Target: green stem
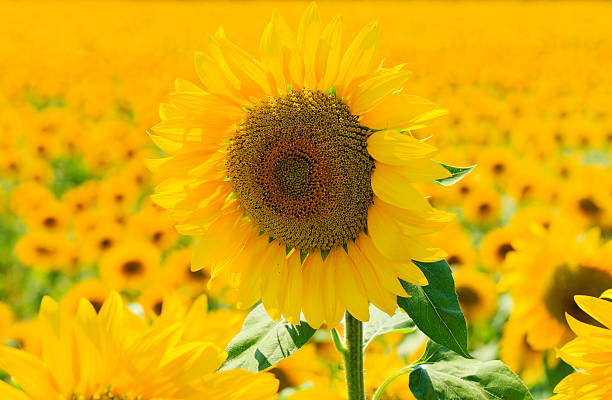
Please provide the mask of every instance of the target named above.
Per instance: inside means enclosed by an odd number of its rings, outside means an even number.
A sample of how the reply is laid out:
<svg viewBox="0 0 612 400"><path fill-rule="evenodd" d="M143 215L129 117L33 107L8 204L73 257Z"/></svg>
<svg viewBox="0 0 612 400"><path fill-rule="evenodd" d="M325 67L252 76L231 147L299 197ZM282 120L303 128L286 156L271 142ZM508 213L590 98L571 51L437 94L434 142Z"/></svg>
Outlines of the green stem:
<svg viewBox="0 0 612 400"><path fill-rule="evenodd" d="M372 400L378 400L382 399L382 396L387 386L394 380L400 376L410 372L414 369L414 365L408 365L393 374L386 379L376 391Z"/></svg>
<svg viewBox="0 0 612 400"><path fill-rule="evenodd" d="M356 319L346 312L345 317L345 338L346 350L343 354L347 386L348 400L365 400L364 372L363 371L363 327L362 322Z"/></svg>

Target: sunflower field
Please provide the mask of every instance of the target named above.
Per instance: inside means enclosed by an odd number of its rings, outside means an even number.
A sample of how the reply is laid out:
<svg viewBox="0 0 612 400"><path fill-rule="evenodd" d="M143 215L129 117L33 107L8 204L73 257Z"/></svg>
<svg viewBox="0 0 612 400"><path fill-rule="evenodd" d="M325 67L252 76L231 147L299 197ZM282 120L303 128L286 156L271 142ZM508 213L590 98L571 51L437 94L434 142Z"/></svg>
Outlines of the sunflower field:
<svg viewBox="0 0 612 400"><path fill-rule="evenodd" d="M0 400L367 400L612 399L612 14L612 3L581 1L250 1L78 1L0 1L0 345Z"/></svg>

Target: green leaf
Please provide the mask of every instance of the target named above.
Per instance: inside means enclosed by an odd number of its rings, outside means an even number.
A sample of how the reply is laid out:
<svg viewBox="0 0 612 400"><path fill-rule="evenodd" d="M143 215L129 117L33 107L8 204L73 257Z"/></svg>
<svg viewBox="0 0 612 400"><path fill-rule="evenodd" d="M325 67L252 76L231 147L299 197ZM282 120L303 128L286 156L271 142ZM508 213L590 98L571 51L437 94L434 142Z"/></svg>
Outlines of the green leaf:
<svg viewBox="0 0 612 400"><path fill-rule="evenodd" d="M418 365L411 372L409 378L409 387L414 396L419 400L436 400L440 399L453 400L534 400L527 388L520 379L505 365L498 360L485 362L473 359L465 359L435 343L429 342L424 356L421 361L426 363Z"/></svg>
<svg viewBox="0 0 612 400"><path fill-rule="evenodd" d="M307 343L314 334L316 330L309 326L306 322L302 321L300 325L293 325L283 320L276 322L269 317L263 305L260 304L248 315L240 333L231 341L227 349L228 357L219 370L242 369L256 372L266 369L292 354Z"/></svg>
<svg viewBox="0 0 612 400"><path fill-rule="evenodd" d="M415 329L415 325L408 315L402 312L398 309L395 314L391 317L371 304L369 308L370 314L370 321L363 323L363 345L365 349L372 340L376 337L387 333L400 331L401 332L413 332Z"/></svg>
<svg viewBox="0 0 612 400"><path fill-rule="evenodd" d="M407 312L418 328L433 340L465 357L470 358L467 348L467 332L465 319L458 302L451 271L445 260L432 263L414 262L423 272L428 280L429 284L423 287L399 280L409 296L409 298L398 297L398 305Z"/></svg>
<svg viewBox="0 0 612 400"><path fill-rule="evenodd" d="M476 166L476 165L468 167L458 167L447 165L442 163L438 163L443 167L449 171L453 175L446 178L438 179L434 181L444 186L449 186L454 184L461 180L465 176L471 172Z"/></svg>

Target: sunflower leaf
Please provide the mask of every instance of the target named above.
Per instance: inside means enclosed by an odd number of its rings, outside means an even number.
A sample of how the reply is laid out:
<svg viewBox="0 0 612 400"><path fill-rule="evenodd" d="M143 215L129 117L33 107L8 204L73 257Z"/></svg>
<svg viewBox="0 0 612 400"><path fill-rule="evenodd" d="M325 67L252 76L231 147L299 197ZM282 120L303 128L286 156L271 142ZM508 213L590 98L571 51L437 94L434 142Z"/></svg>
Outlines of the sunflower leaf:
<svg viewBox="0 0 612 400"><path fill-rule="evenodd" d="M409 387L414 396L419 400L449 399L462 400L534 400L527 388L520 379L505 365L498 360L490 361L484 361L463 358L436 343L429 341L424 355L411 372L409 378Z"/></svg>
<svg viewBox="0 0 612 400"><path fill-rule="evenodd" d="M271 319L265 309L263 304L258 304L247 317L241 331L230 343L227 349L228 357L219 370L242 369L257 372L265 369L277 363L305 345L314 334L316 330L309 326L306 322L302 321L300 325L293 325L282 319L278 322Z"/></svg>
<svg viewBox="0 0 612 400"><path fill-rule="evenodd" d="M443 186L449 186L455 184L472 171L476 166L476 165L468 167L458 167L447 165L442 163L438 163L452 174L450 177L435 180L433 181Z"/></svg>
<svg viewBox="0 0 612 400"><path fill-rule="evenodd" d="M405 332L407 333L415 331L415 325L408 315L398 309L392 317L370 304L370 321L363 323L363 345L364 350L374 338L391 332Z"/></svg>
<svg viewBox="0 0 612 400"><path fill-rule="evenodd" d="M454 351L464 357L471 358L467 348L467 331L465 319L459 304L450 267L445 260L431 263L413 261L423 272L430 283L426 286L419 286L400 280L402 285L410 297L406 298L398 297L398 304L412 319L418 328L434 341Z"/></svg>

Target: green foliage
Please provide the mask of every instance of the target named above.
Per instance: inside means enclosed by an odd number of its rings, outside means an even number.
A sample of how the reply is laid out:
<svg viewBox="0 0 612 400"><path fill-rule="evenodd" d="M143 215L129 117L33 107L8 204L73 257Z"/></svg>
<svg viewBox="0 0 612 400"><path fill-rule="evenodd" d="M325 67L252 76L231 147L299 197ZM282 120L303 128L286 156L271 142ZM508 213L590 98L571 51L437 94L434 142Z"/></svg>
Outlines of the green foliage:
<svg viewBox="0 0 612 400"><path fill-rule="evenodd" d="M393 332L400 332L409 333L415 331L415 325L408 315L398 310L392 317L381 311L373 305L370 305L370 320L364 323L363 330L363 345L364 350L372 340L378 336Z"/></svg>
<svg viewBox="0 0 612 400"><path fill-rule="evenodd" d="M407 312L418 328L433 340L465 357L470 357L467 348L467 334L466 323L455 292L454 282L450 268L446 261L441 261L430 263L414 262L423 272L428 280L429 284L423 287L399 280L409 296L409 298L398 297L398 305Z"/></svg>
<svg viewBox="0 0 612 400"><path fill-rule="evenodd" d="M443 186L449 186L455 184L472 171L476 166L464 167L458 167L447 165L442 163L438 163L443 167L449 171L453 175L450 177L435 180L435 182Z"/></svg>
<svg viewBox="0 0 612 400"><path fill-rule="evenodd" d="M242 369L256 372L261 371L277 363L305 345L314 334L316 330L309 326L306 322L302 321L300 325L293 325L283 320L276 322L269 317L263 305L259 303L247 317L241 331L230 343L227 349L228 357L219 370Z"/></svg>
<svg viewBox="0 0 612 400"><path fill-rule="evenodd" d="M412 393L419 400L436 400L440 399L457 400L534 400L527 388L518 377L509 368L499 361L481 361L473 359L465 359L435 343L430 341L423 357L410 373L409 385Z"/></svg>

